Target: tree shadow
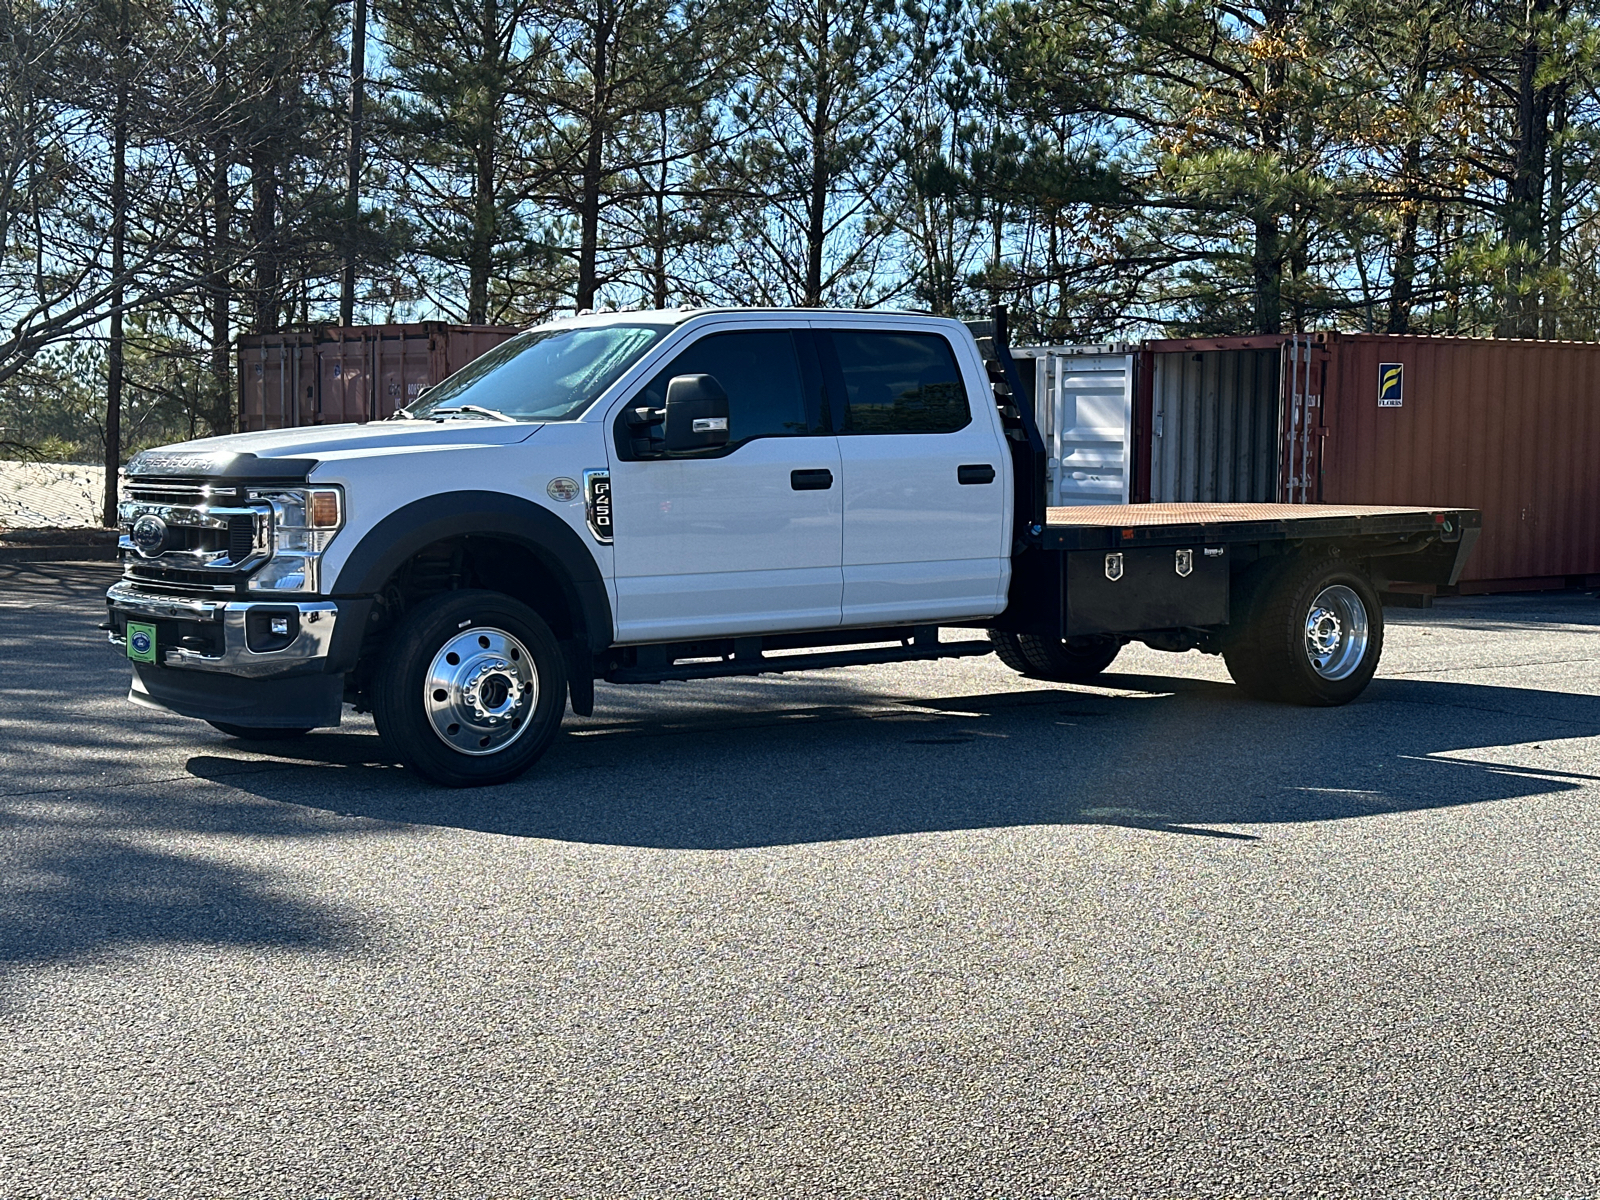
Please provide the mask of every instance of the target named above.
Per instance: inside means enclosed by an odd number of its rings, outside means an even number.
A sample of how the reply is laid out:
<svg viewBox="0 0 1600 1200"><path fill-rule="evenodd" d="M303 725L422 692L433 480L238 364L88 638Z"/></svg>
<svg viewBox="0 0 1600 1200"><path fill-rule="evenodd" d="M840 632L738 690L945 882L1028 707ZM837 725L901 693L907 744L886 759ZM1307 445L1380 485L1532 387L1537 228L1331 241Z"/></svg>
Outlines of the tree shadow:
<svg viewBox="0 0 1600 1200"><path fill-rule="evenodd" d="M1251 702L1228 684L1112 673L1103 683L1133 696L1064 687L904 702L867 710L847 702L739 713L658 713L581 723L568 730L528 777L500 788L454 791L429 787L391 765L375 738L311 738L262 762L205 753L188 759L189 772L268 799L372 819L577 842L678 849L729 849L1043 823L1120 825L1230 840L1252 841L1273 823L1349 819L1573 790L1592 777L1499 764L1470 754L1509 745L1600 734L1600 697L1457 683L1380 678L1361 701L1342 709L1305 709Z"/></svg>
<svg viewBox="0 0 1600 1200"><path fill-rule="evenodd" d="M44 839L17 857L5 870L5 902L0 914L0 967L82 957L125 946L155 943L321 949L357 945L361 940L352 923L326 909L288 895L264 877L229 864L142 847L122 838L72 834Z"/></svg>

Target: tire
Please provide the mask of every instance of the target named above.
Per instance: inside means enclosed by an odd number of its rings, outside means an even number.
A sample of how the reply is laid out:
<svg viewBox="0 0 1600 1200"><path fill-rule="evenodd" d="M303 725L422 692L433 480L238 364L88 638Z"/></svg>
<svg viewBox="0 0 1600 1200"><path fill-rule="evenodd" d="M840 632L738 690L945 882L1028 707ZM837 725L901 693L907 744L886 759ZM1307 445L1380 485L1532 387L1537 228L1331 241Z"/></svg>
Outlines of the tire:
<svg viewBox="0 0 1600 1200"><path fill-rule="evenodd" d="M434 596L409 613L396 628L375 674L371 697L375 721L387 748L408 768L445 787L489 786L517 778L542 756L555 736L565 711L567 682L563 655L547 624L530 607L497 592L465 589Z"/></svg>
<svg viewBox="0 0 1600 1200"><path fill-rule="evenodd" d="M247 727L219 721L207 721L211 726L228 736L243 740L266 741L278 741L301 737L311 732L311 728Z"/></svg>
<svg viewBox="0 0 1600 1200"><path fill-rule="evenodd" d="M1004 665L1021 674L1029 675L1031 668L1018 643L1018 634L991 629L987 631L989 640L994 647L994 652Z"/></svg>
<svg viewBox="0 0 1600 1200"><path fill-rule="evenodd" d="M1061 640L1032 634L1012 634L990 629L989 637L997 655L1005 665L1028 677L1061 682L1087 682L1105 671L1119 654L1123 644L1114 640L1090 643L1084 646L1073 646Z"/></svg>
<svg viewBox="0 0 1600 1200"><path fill-rule="evenodd" d="M1339 706L1354 700L1368 685L1381 657L1384 627L1381 604L1369 581L1360 570L1340 559L1313 557L1289 560L1275 569L1265 570L1249 593L1239 634L1223 652L1230 673L1243 690L1256 698L1309 706Z"/></svg>

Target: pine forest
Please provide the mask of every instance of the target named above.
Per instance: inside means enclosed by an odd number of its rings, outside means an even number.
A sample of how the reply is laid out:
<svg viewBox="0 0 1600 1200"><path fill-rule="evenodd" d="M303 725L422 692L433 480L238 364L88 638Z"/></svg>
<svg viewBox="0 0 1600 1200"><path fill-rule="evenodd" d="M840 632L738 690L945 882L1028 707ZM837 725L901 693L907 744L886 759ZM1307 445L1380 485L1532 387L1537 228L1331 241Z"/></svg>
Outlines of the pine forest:
<svg viewBox="0 0 1600 1200"><path fill-rule="evenodd" d="M1180 0L770 0L0 0L0 438L9 454L112 462L138 447L234 428L233 342L238 336L305 326L419 320L527 324L572 310L716 304L907 308L968 317L1008 304L1018 342L1078 343L1167 334L1335 329L1595 340L1600 334L1595 146L1600 134L1600 7L1550 0L1271 0L1257 5Z"/></svg>

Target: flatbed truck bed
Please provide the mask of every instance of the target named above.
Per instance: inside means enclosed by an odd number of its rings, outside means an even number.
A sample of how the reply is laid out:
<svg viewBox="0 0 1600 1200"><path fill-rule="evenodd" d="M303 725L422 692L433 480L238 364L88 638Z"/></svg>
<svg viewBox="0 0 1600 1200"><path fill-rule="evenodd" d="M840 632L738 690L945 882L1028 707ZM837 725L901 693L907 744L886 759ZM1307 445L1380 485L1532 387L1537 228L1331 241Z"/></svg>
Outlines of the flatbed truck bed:
<svg viewBox="0 0 1600 1200"><path fill-rule="evenodd" d="M1093 505L1047 508L1042 542L1047 549L1075 550L1125 545L1165 544L1189 541L1220 542L1339 537L1375 537L1456 532L1468 552L1482 522L1477 511L1418 507L1255 503L1153 503L1133 505Z"/></svg>

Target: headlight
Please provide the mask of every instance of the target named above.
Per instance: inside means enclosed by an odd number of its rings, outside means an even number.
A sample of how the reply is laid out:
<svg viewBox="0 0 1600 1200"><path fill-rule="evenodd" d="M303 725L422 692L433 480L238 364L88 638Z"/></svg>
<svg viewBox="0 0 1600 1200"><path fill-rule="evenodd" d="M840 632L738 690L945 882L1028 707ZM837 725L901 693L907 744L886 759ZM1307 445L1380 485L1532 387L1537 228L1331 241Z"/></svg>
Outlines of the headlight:
<svg viewBox="0 0 1600 1200"><path fill-rule="evenodd" d="M318 592L320 559L323 551L344 523L342 491L337 488L254 489L249 494L252 505L270 508L269 560L249 580L250 590L309 592Z"/></svg>

